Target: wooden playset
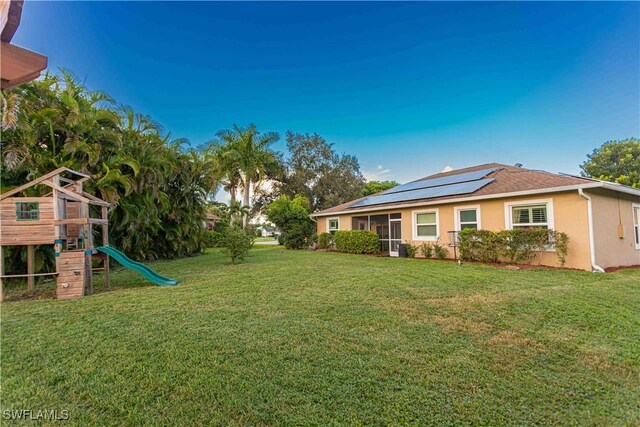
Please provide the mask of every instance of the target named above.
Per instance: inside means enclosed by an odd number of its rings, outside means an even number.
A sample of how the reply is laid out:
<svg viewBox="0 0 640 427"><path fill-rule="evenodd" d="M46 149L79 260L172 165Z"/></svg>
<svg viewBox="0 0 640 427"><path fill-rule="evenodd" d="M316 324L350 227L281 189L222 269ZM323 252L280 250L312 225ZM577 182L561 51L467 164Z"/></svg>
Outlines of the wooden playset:
<svg viewBox="0 0 640 427"><path fill-rule="evenodd" d="M83 183L90 179L88 175L66 168L59 168L21 186L0 195L0 298L4 297L4 280L14 278L26 278L28 290L33 293L36 276L54 276L56 280L56 298L71 298L93 293L93 285L92 276L94 271L101 270L104 274L105 287L109 287L109 255L97 251L94 245L94 226L101 226L102 246L108 247L108 213L109 203L83 191ZM27 272L23 274L5 275L3 251L4 246L27 246ZM56 261L56 273L34 273L34 254L36 245L54 245ZM37 185L50 187L50 192L44 196L30 197L17 195ZM101 259L103 267L92 269L92 261L95 257ZM100 216L95 218L91 214Z"/></svg>

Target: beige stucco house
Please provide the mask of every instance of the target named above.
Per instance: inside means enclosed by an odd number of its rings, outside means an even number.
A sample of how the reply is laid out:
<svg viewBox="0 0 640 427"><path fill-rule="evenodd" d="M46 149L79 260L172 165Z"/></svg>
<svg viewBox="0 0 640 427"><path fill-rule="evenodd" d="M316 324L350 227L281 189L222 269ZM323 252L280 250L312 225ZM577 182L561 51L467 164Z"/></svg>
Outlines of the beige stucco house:
<svg viewBox="0 0 640 427"><path fill-rule="evenodd" d="M453 258L455 232L465 228L485 229L495 231L520 227L542 227L567 233L570 240L566 267L597 271L610 267L640 265L640 189L597 180L493 163L432 175L392 189L311 214L316 223L318 233L342 230L370 230L379 234L381 250L397 257L399 244L405 242L418 243L437 240L449 249L449 257ZM538 261L543 265L558 266L556 252L538 253Z"/></svg>

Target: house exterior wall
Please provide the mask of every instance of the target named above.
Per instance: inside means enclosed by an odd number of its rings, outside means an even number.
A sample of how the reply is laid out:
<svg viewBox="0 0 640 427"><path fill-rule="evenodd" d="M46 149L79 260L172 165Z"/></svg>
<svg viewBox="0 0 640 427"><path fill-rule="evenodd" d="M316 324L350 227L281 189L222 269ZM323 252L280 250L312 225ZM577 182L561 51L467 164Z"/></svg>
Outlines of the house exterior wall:
<svg viewBox="0 0 640 427"><path fill-rule="evenodd" d="M592 191L587 193L592 197L592 210L593 214L595 251L596 264L603 268L631 265L640 265L640 249L636 249L634 230L633 205L640 204L640 197L636 197L607 191ZM621 224L622 229L618 230Z"/></svg>
<svg viewBox="0 0 640 427"><path fill-rule="evenodd" d="M54 212L53 197L11 197L0 201L0 245L4 246L21 245L53 244L55 239ZM39 207L39 220L17 220L16 215L16 202L37 202Z"/></svg>
<svg viewBox="0 0 640 427"><path fill-rule="evenodd" d="M460 202L380 211L360 212L348 215L325 216L316 218L318 234L327 231L329 218L339 218L339 230L351 230L351 216L371 215L401 212L402 222L402 241L420 244L423 240L414 240L413 231L414 226L413 219L415 211L428 210L437 210L438 218L438 235L441 243L447 248L450 258L454 258L448 231L456 230L456 209L469 206L478 207L480 212L480 228L493 231L505 230L509 227L508 221L509 209L505 206L512 203L521 203L541 201L548 201L552 207L548 213L551 218L555 230L567 233L570 239L566 267L591 271L590 246L587 201L579 195L576 190L571 192L555 193L468 202ZM550 266L558 266L558 259L554 251L539 253L534 262Z"/></svg>

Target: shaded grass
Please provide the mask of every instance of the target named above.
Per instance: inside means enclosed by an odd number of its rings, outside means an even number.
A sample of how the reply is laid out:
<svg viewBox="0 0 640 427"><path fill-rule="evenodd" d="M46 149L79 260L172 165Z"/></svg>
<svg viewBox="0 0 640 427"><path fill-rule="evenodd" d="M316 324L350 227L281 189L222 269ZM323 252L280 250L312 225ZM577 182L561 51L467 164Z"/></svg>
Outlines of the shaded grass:
<svg viewBox="0 0 640 427"><path fill-rule="evenodd" d="M112 274L112 285L122 289L72 301L39 300L9 303L2 306L2 409L68 409L71 414L70 424L168 425L179 424L520 424L631 425L640 423L640 271L622 271L606 275L567 271L510 271L481 266L408 259L381 258L318 252L287 251L278 247L257 247L245 264L231 265L215 249L201 257L151 264L161 274L180 279L180 285L172 288L147 287L136 274L125 270Z"/></svg>

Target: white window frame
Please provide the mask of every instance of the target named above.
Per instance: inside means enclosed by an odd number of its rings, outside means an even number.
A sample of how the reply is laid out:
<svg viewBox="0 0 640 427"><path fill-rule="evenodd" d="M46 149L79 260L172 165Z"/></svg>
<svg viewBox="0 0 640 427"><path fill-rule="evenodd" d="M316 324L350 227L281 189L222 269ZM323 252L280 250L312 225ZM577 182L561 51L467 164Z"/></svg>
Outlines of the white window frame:
<svg viewBox="0 0 640 427"><path fill-rule="evenodd" d="M454 217L455 231L462 231L461 227L462 225L460 219L460 211L472 210L476 210L476 222L478 230L482 229L481 224L481 209L480 205L469 205L465 206L456 206L454 209Z"/></svg>
<svg viewBox="0 0 640 427"><path fill-rule="evenodd" d="M428 209L414 210L411 212L412 218L411 224L412 226L412 240L417 241L436 241L440 238L439 215L439 211L438 207L433 209ZM436 223L435 221L436 229L436 236L418 236L417 230L418 226L417 219L417 215L423 213L435 213L436 217ZM420 225L425 225L424 223Z"/></svg>
<svg viewBox="0 0 640 427"><path fill-rule="evenodd" d="M340 218L338 217L331 217L326 219L326 230L328 233L335 234L331 231L336 232L340 230ZM335 229L331 229L330 226L331 221L337 221L337 228Z"/></svg>
<svg viewBox="0 0 640 427"><path fill-rule="evenodd" d="M523 200L504 203L505 221L505 227L508 231L513 229L513 208L518 207L538 205L546 205L547 213L547 229L551 230L555 230L554 218L553 199L549 198L550 199L539 199Z"/></svg>
<svg viewBox="0 0 640 427"><path fill-rule="evenodd" d="M640 250L640 223L636 223L637 216L636 215L636 209L640 211L640 204L633 203L632 206L632 222L634 233L634 238L635 248L636 250Z"/></svg>

